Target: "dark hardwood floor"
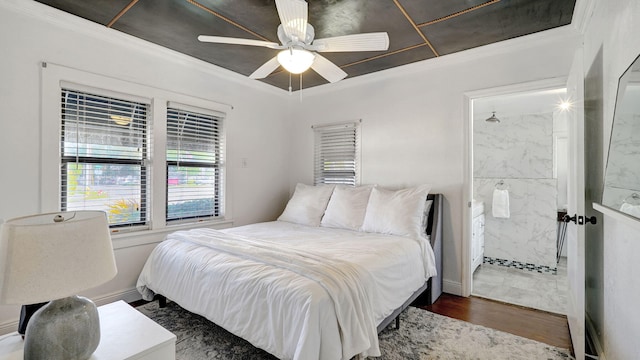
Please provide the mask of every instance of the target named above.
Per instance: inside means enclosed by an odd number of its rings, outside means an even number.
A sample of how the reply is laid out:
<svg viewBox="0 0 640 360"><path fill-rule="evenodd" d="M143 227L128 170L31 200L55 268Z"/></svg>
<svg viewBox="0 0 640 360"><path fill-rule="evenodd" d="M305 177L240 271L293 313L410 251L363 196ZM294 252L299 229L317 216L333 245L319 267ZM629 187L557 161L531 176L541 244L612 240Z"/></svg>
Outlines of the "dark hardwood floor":
<svg viewBox="0 0 640 360"><path fill-rule="evenodd" d="M423 308L435 313L491 328L538 341L557 347L572 349L572 345L566 316L559 315L533 309L472 296L467 298L443 293L434 304Z"/></svg>

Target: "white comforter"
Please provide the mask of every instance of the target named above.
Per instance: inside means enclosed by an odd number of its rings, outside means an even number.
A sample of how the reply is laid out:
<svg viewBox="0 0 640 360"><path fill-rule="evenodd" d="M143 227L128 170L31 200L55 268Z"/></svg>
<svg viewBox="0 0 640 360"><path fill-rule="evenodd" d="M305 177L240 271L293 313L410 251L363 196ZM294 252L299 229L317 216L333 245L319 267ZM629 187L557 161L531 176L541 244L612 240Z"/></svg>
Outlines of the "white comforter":
<svg viewBox="0 0 640 360"><path fill-rule="evenodd" d="M138 289L145 299L151 299L155 291L176 302L186 309L201 315L261 348L282 359L348 359L357 354L379 356L375 326L400 305L435 272L433 251L424 241L400 237L333 229L308 227L282 222L270 222L218 231L203 229L172 234L152 252L138 280ZM349 275L343 281L329 280L337 272ZM267 242L254 243L259 239ZM323 262L330 266L319 266Z"/></svg>

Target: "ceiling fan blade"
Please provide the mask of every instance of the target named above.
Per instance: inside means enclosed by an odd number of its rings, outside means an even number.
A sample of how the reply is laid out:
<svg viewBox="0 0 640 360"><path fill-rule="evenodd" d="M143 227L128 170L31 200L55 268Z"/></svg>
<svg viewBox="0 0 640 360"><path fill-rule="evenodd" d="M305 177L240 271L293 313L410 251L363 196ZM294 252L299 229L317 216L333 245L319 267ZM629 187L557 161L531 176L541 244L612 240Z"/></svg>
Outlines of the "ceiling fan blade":
<svg viewBox="0 0 640 360"><path fill-rule="evenodd" d="M286 35L291 39L295 37L300 41L305 42L308 18L308 6L305 0L276 0L275 2L282 25Z"/></svg>
<svg viewBox="0 0 640 360"><path fill-rule="evenodd" d="M376 33L369 33L357 34L318 39L315 40L312 45L314 50L322 52L334 52L357 51L383 51L388 50L389 44L389 38L387 32L378 32Z"/></svg>
<svg viewBox="0 0 640 360"><path fill-rule="evenodd" d="M266 77L279 67L280 65L277 59L277 57L274 57L261 66L250 75L249 78L254 79L261 79Z"/></svg>
<svg viewBox="0 0 640 360"><path fill-rule="evenodd" d="M315 54L315 58L311 68L328 81L332 83L339 81L345 78L348 74L341 69L336 65L324 57L318 54Z"/></svg>
<svg viewBox="0 0 640 360"><path fill-rule="evenodd" d="M243 45L256 46L260 46L275 49L279 49L283 47L280 44L272 42L257 40L237 38L215 36L199 35L198 40L202 42L220 43L227 44Z"/></svg>

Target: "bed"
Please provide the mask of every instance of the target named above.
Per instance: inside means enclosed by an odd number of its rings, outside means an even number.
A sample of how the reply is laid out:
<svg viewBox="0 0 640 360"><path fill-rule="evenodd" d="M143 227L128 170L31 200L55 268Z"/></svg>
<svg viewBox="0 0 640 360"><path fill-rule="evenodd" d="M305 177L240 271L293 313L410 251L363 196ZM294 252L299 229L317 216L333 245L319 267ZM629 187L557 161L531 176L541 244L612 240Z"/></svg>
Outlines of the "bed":
<svg viewBox="0 0 640 360"><path fill-rule="evenodd" d="M172 233L154 249L141 272L137 286L144 299L167 298L189 311L203 316L234 334L281 359L346 359L380 355L376 335L399 316L400 312L419 297L427 303L435 302L442 290L441 270L442 226L442 194L426 194L422 202L430 205L424 215L421 239L378 232L363 231L350 228L283 221L284 216L298 193L298 187L280 220L220 230L197 229ZM327 200L328 205L319 206L326 219L332 204ZM297 217L301 210L292 206Z"/></svg>

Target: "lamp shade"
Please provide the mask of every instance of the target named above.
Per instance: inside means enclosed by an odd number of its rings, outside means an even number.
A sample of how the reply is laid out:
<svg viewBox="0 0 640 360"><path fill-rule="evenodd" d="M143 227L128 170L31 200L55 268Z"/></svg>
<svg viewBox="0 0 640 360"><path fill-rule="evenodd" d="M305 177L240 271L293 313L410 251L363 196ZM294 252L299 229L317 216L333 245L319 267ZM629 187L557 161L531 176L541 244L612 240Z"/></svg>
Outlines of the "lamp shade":
<svg viewBox="0 0 640 360"><path fill-rule="evenodd" d="M294 74L299 74L307 70L312 65L315 58L315 55L309 51L302 49L287 49L278 53L277 58L279 63L288 71Z"/></svg>
<svg viewBox="0 0 640 360"><path fill-rule="evenodd" d="M117 272L106 214L101 211L74 211L43 214L12 219L3 224L0 239L0 304L31 304L48 301L74 295L82 291L99 285L113 278Z"/></svg>

